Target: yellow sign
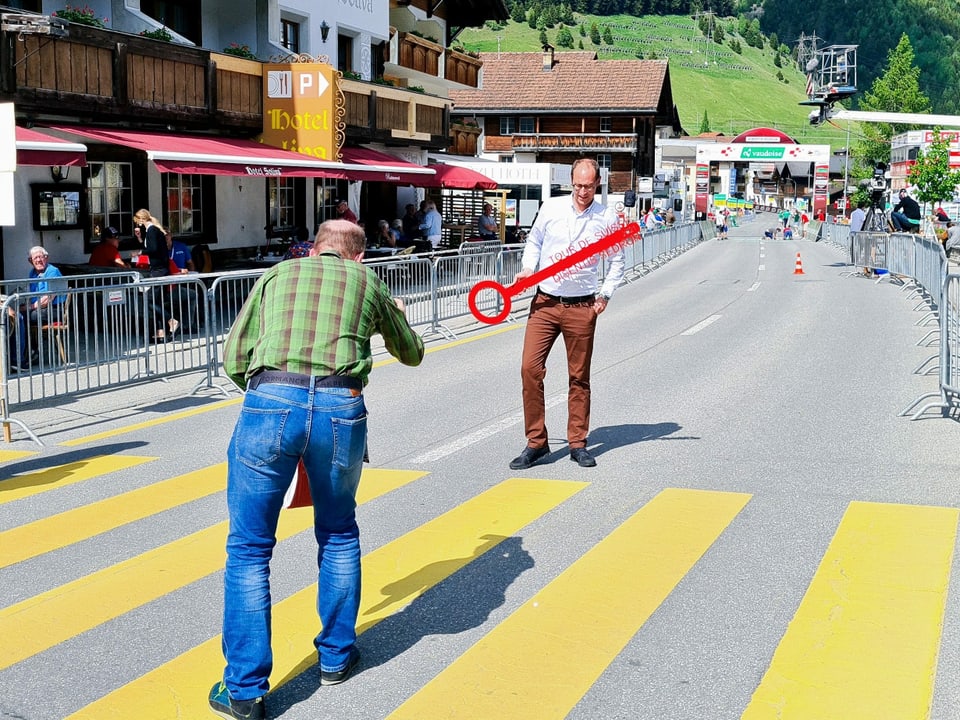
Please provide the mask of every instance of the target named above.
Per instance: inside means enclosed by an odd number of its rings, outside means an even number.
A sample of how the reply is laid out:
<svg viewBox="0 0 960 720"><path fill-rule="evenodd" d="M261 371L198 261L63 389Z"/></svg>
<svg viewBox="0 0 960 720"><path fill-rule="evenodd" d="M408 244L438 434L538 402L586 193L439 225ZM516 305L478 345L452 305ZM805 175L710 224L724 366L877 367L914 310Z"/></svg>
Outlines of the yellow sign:
<svg viewBox="0 0 960 720"><path fill-rule="evenodd" d="M263 100L264 106L262 142L269 145L304 154L320 160L339 161L339 151L336 139L338 88L338 71L326 63L297 63L293 64L264 64L263 69Z"/></svg>

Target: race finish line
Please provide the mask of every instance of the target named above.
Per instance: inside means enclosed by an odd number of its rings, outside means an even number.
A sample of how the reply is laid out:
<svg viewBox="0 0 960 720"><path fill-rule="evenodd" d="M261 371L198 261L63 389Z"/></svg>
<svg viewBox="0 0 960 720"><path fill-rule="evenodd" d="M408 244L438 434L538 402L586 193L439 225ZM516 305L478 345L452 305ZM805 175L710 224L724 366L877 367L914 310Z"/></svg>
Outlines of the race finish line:
<svg viewBox="0 0 960 720"><path fill-rule="evenodd" d="M640 237L640 224L633 222L582 248L576 252L543 269L506 287L496 281L484 280L475 284L468 294L468 305L475 318L482 323L495 324L502 322L509 314L512 308L511 298L536 285L543 280L563 272L588 259L630 239L632 245L634 236ZM484 290L492 290L502 298L503 308L496 315L486 315L477 307L477 295Z"/></svg>

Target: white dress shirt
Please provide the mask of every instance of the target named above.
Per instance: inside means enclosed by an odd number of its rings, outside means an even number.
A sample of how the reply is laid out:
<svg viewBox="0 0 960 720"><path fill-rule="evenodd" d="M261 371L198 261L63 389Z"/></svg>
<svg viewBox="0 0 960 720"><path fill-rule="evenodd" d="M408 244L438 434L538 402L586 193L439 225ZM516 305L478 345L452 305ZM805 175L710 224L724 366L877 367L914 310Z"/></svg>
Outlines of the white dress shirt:
<svg viewBox="0 0 960 720"><path fill-rule="evenodd" d="M550 266L618 229L619 221L615 212L595 201L585 210L579 213L574 206L572 195L549 198L543 202L525 243L522 259L522 269L534 271ZM598 269L602 255L608 258L607 272L599 294L609 298L623 279L625 262L622 247L614 246L569 269L541 281L538 286L548 294L564 297L577 297L598 293Z"/></svg>

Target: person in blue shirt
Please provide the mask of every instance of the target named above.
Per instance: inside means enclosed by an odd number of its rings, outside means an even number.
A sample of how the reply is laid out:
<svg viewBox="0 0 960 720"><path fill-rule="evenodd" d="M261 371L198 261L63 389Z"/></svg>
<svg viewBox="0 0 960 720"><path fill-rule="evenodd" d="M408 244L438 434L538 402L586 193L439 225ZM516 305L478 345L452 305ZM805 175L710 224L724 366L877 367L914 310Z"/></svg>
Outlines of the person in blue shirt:
<svg viewBox="0 0 960 720"><path fill-rule="evenodd" d="M29 364L29 358L27 350L28 328L32 326L37 328L60 320L63 306L67 296L59 293L66 289L66 283L59 269L49 263L49 254L43 246L33 246L29 252L29 259L32 266L29 276L31 280L28 287L30 295L25 303L21 304L16 315L18 319L17 353L11 364L12 371L26 369ZM14 315L12 307L9 314Z"/></svg>
<svg viewBox="0 0 960 720"><path fill-rule="evenodd" d="M195 271L195 267L190 250L185 244L174 240L171 233L168 230L165 234L170 260L176 265L180 272L189 271Z"/></svg>
<svg viewBox="0 0 960 720"><path fill-rule="evenodd" d="M442 233L442 215L438 212L434 200L428 200L426 206L426 211L423 222L419 226L425 238L430 244L433 249L437 249L441 241Z"/></svg>

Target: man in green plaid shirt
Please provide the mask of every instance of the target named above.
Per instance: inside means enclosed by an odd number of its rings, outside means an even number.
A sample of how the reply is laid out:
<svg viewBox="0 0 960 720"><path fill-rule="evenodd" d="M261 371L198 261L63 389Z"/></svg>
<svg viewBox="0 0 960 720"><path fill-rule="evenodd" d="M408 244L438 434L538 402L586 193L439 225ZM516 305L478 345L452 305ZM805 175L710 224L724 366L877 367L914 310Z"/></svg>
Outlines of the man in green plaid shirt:
<svg viewBox="0 0 960 720"><path fill-rule="evenodd" d="M372 270L361 264L366 241L362 228L348 221L334 220L321 224L311 257L283 261L266 272L253 287L224 345L224 372L247 393L228 450L227 502L230 520L225 577L223 647L226 663L223 679L212 687L209 700L214 713L225 718L265 718L264 702L271 670L269 567L280 510L299 461L303 460L313 500L319 571L318 609L323 628L315 640L319 661L321 686L344 682L359 662L355 628L360 596L360 552L355 500L366 443L366 412L362 391L372 367L370 336L380 333L389 352L405 365L418 366L424 355L423 342L406 321L403 305Z"/></svg>

